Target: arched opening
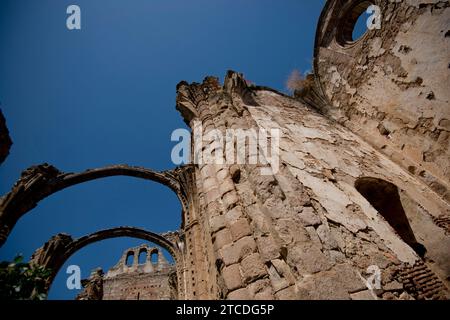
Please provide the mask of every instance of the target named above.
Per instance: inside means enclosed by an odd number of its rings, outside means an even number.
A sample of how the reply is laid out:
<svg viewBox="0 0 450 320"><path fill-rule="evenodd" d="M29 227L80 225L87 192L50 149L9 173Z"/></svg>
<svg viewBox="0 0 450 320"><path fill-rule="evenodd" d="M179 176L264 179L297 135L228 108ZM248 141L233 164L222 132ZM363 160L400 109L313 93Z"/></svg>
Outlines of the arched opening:
<svg viewBox="0 0 450 320"><path fill-rule="evenodd" d="M353 27L352 36L352 41L356 41L362 37L368 30L367 23L369 16L365 10L364 12L360 14L355 23Z"/></svg>
<svg viewBox="0 0 450 320"><path fill-rule="evenodd" d="M151 262L153 265L157 265L159 260L158 256L158 252L157 250L153 250L151 253Z"/></svg>
<svg viewBox="0 0 450 320"><path fill-rule="evenodd" d="M368 20L371 14L367 13L367 9L372 5L372 1L360 0L353 3L343 16L338 26L337 41L342 45L344 45L355 42L363 37L363 36L368 30L368 25L367 27Z"/></svg>
<svg viewBox="0 0 450 320"><path fill-rule="evenodd" d="M20 252L26 258L30 257L38 245L46 241L50 236L63 230L76 235L85 234L93 229L101 229L118 225L137 225L145 229L151 228L158 232L180 229L180 213L186 209L184 197L179 187L176 172L157 172L142 168L122 165L84 171L78 174L54 173L46 175L44 168L27 170L9 194L0 201L0 225L6 225L8 233L0 233L0 237L12 232L7 244L1 248L0 255L3 260L11 261ZM29 188L27 193L20 192L25 184ZM167 212L173 212L173 217L168 219ZM157 204L151 200L155 198L161 199ZM130 256L128 263L131 267L133 262ZM147 208L155 209L150 213ZM115 248L106 248L111 252ZM47 177L39 181L42 176ZM29 210L34 213L28 215ZM105 256L104 252L98 256Z"/></svg>
<svg viewBox="0 0 450 320"><path fill-rule="evenodd" d="M116 294L127 295L126 299L137 299L137 294L140 294L140 299L148 300L148 292L151 283L144 283L149 277L145 275L152 271L141 268L133 271L123 268L121 262L121 255L126 249L138 247L142 245L155 246L153 243L130 237L120 237L122 238L108 239L87 245L76 252L66 260L64 264L60 269L51 285L48 295L48 300L72 300L86 292L86 287L82 286L79 290L67 287L66 283L68 276L66 272L69 265L79 265L81 270L82 285L90 278L94 271L100 268L103 272L103 282L102 284L103 300L110 300ZM176 268L175 261L167 250L160 248L172 268ZM115 250L107 252L104 256L99 256L97 252L102 252L111 247L117 248ZM157 278L165 279L161 274L156 274ZM158 292L158 288L154 288L154 292ZM120 285L121 279L124 285ZM126 298L118 296L118 299ZM135 285L142 284L138 287ZM116 271L116 275L112 274Z"/></svg>
<svg viewBox="0 0 450 320"><path fill-rule="evenodd" d="M419 256L424 257L427 249L417 241L404 210L399 194L398 188L393 184L381 179L367 177L358 179L355 183L356 188L368 201L385 219L392 227L405 243L407 243Z"/></svg>
<svg viewBox="0 0 450 320"><path fill-rule="evenodd" d="M125 261L126 266L131 267L133 265L134 259L134 252L131 251L127 253L126 262Z"/></svg>
<svg viewBox="0 0 450 320"><path fill-rule="evenodd" d="M17 252L22 252L26 258L36 249L36 243L41 243L51 235L63 230L75 234L85 233L89 228L116 225L137 225L147 228L154 228L160 232L166 230L177 230L180 226L180 219L177 213L184 212L187 208L185 195L178 181L178 171L158 172L144 168L121 165L89 170L81 173L63 173L51 166L43 165L26 170L10 192L0 202L0 247L5 241L11 230L13 235L2 249L3 260L11 260ZM150 216L148 210L149 206L155 209L155 204L148 201L156 195L159 200L167 197L169 201L163 201ZM134 257L128 257L128 266L133 266L134 258L138 261L138 251ZM165 212L175 212L174 220L169 220ZM24 217L18 228L14 228L20 217ZM58 264L52 268L56 273L62 266ZM107 219L102 215L97 215L96 212L107 212ZM137 238L148 239L148 235L141 235ZM173 257L175 249L167 249ZM31 209L35 214L26 215ZM25 186L28 188L26 193L22 192ZM46 201L40 201L54 194ZM118 232L123 236L129 233ZM58 192L67 189L64 193ZM36 229L36 224L41 227Z"/></svg>
<svg viewBox="0 0 450 320"><path fill-rule="evenodd" d="M70 258L79 252L84 248L96 243L102 243L103 241L118 238L129 238L140 239L140 242L134 242L142 247L142 240L149 242L155 245L166 252L168 258L167 262L174 268L173 270L176 274L176 279L175 283L169 281L170 275L166 275L170 285L171 295L174 299L178 298L179 289L178 286L183 276L181 271L183 258L178 248L174 242L175 238L170 240L164 236L141 229L129 227L121 227L117 228L104 230L73 240L67 235L63 236L66 240L61 243L59 235L51 238L46 244L36 251L33 261L38 264L53 271L48 281L48 288L51 288L56 276L67 277L64 272L60 272L67 263ZM137 248L126 251L122 259L114 268L109 268L110 264L106 266L106 271L111 270L122 272L131 272L127 268L123 269L123 260L128 261L129 257L134 257ZM120 250L117 252L107 252L114 257L114 262L117 262L117 257L121 254ZM84 277L90 270L84 270ZM159 254L163 254L163 251L155 250ZM137 272L142 272L144 269L136 269ZM100 266L105 267L103 260ZM98 267L99 265L91 265L91 267ZM50 248L57 248L56 252ZM100 258L97 253L95 259ZM131 258L131 266L134 260ZM144 286L143 290L148 288ZM150 272L153 270L143 271Z"/></svg>
<svg viewBox="0 0 450 320"><path fill-rule="evenodd" d="M92 169L79 173L65 173L60 171L56 168L47 164L34 166L24 171L21 177L16 183L8 194L0 200L0 248L5 243L7 238L14 228L17 222L25 215L32 210L44 199L62 190L78 185L85 185L86 182L95 180L100 181L108 177L126 176L154 182L161 184L169 188L175 193L184 212L188 210L186 195L178 179L178 171L169 171L159 172L140 167L132 167L125 165L111 166L98 169ZM111 199L120 199L119 196ZM25 188L28 192L22 192Z"/></svg>
<svg viewBox="0 0 450 320"><path fill-rule="evenodd" d="M147 250L145 249L141 249L139 253L138 260L138 264L140 265L144 265L146 263L147 259Z"/></svg>

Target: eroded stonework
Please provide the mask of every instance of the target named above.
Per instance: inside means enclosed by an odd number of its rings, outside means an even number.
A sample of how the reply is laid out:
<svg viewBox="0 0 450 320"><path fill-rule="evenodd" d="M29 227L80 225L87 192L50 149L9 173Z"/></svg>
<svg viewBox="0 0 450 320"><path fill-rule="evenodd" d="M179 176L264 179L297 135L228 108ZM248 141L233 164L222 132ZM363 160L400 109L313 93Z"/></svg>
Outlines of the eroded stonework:
<svg viewBox="0 0 450 320"><path fill-rule="evenodd" d="M420 0L396 1L375 0L370 2L380 6L382 15L382 28L367 33L360 40L353 42L342 39L342 33L349 21L348 15L354 11L356 1L333 0L328 2L322 14L316 39L315 66L316 82L321 93L328 103L320 106L320 110L333 119L343 124L426 184L449 202L450 198L449 180L450 181L449 151L450 123L449 93L450 73L450 1L424 1Z"/></svg>
<svg viewBox="0 0 450 320"><path fill-rule="evenodd" d="M167 299L184 298L185 289L183 285L184 271L184 257L183 249L178 246L183 242L179 232L170 232L162 234L158 234L138 228L126 227L119 227L111 229L102 230L74 240L69 234L57 234L35 251L31 258L32 264L41 266L51 271L49 276L46 280L46 291L50 288L51 284L64 263L76 252L88 245L102 240L120 237L132 237L156 244L159 248L151 248L145 245L140 247L127 250L122 257L118 264L109 271L104 278L100 269L94 270L89 279L84 280L84 290L77 299L90 300L95 300L119 298L136 299L139 292L141 299ZM165 291L170 293L158 295L155 291L156 285L150 287L139 285L138 287L146 291L138 292L127 290L120 292L112 287L123 287L124 283L133 284L146 282L156 282L161 289L168 283L170 288ZM165 259L160 248L163 248L171 255L174 261L174 265L168 263ZM148 256L145 265L139 265L137 258L142 252ZM126 258L130 252L135 257L130 266L126 266ZM152 264L150 259L151 255L157 253L157 259ZM164 286L160 285L162 280L164 282Z"/></svg>
<svg viewBox="0 0 450 320"><path fill-rule="evenodd" d="M18 220L47 196L76 184L113 175L123 175L159 182L173 190L180 201L182 209L180 231L159 235L133 228L120 228L73 241L68 235L59 235L38 250L33 259L36 263L58 269L68 256L88 243L112 236L133 235L164 247L175 258L176 276L170 276L170 286L180 299L448 299L450 274L449 119L449 1L328 0L318 24L314 56L314 73L308 77L311 83L291 97L268 88L248 84L240 73L229 71L222 85L215 77L208 77L201 83L180 83L177 87L177 108L192 131L201 123L203 138L212 132L226 133L232 129L260 131L280 130L279 166L261 149L256 151L267 161L250 165L250 152L246 154L245 162L236 164L197 163L162 172L122 165L91 170L79 174L63 173L48 164L28 169L0 203L0 245L4 242ZM153 282L125 272L122 263L119 267L126 290L120 291L120 285L102 283L103 293L117 299L135 298ZM381 29L370 30L355 42L350 35L357 16L371 4L379 5L382 13ZM211 148L212 140L204 149L211 157L226 152L225 148ZM99 295L99 276L97 272L90 283L94 295ZM379 283L374 287L365 280L379 274ZM152 298L168 298L166 286L161 297L155 293ZM261 175L262 167L269 174Z"/></svg>
<svg viewBox="0 0 450 320"><path fill-rule="evenodd" d="M125 250L119 262L104 275L101 269L94 270L90 278L83 282L84 291L78 296L78 300L172 300L178 297L176 286L176 268L168 262L159 248L142 245L138 247ZM139 263L139 255L145 255L145 262ZM152 255L156 255L156 259L152 259Z"/></svg>
<svg viewBox="0 0 450 320"><path fill-rule="evenodd" d="M181 84L178 89L178 108L191 124L196 119L202 122L206 135L209 130L225 131L229 128L259 129L281 128L280 152L281 168L271 176L261 176L259 165L199 165L196 173L200 212L195 225L199 227L185 234L187 243L197 235L206 244L199 256L207 256L206 265L215 260L215 268L209 267L210 272L205 274L204 286L197 277L194 285L201 298L209 298L213 292L217 298L240 299L356 299L372 297L362 279L371 265L381 269L381 287L376 296L386 298L429 298L446 298L450 263L450 240L445 230L435 223L433 217L450 214L449 203L426 185L344 126L320 114L305 103L264 88L248 86L240 74L229 72L222 87L215 78L208 78L201 84ZM362 189L358 190L359 182L368 183L372 181L389 181L390 189L382 183L374 185L389 202L398 201L400 208L391 214L382 207L378 211L374 208L375 200L364 198ZM404 214L405 228L415 234L411 243L405 242L389 222L389 214L399 215ZM402 285L401 272L417 266L424 269L423 273L414 273L407 288ZM420 285L428 279L428 273L430 281L426 289ZM198 269L199 263L194 255L192 264Z"/></svg>

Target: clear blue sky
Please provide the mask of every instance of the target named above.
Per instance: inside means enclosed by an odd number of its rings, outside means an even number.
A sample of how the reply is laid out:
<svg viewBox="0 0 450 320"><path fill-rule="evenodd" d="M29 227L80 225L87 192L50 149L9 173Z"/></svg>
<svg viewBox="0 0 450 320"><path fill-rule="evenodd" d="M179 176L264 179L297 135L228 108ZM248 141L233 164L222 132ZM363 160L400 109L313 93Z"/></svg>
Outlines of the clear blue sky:
<svg viewBox="0 0 450 320"><path fill-rule="evenodd" d="M186 127L175 108L175 86L181 80L200 82L207 74L222 77L228 69L243 72L251 82L283 90L286 78L293 69L310 70L316 25L325 0L273 0L70 0L0 0L0 100L14 144L9 157L0 168L0 194L8 192L22 170L32 165L47 162L66 172L74 172L107 165L124 163L161 170L173 168L170 158L172 130ZM67 189L44 200L18 223L7 242L0 250L0 260L10 260L19 252L27 258L53 235L61 231L78 237L101 229L125 225L140 227L158 232L179 229L181 209L176 196L166 187L150 182L124 177L117 177L92 182ZM106 270L117 262L123 250L143 241L125 238L104 241L85 248L72 257L58 275L50 294L53 299L73 298L77 292L67 290L65 268L69 263L81 266L83 277L87 277L91 269L100 266ZM66 30L66 9L69 4L78 4L82 11L82 31Z"/></svg>

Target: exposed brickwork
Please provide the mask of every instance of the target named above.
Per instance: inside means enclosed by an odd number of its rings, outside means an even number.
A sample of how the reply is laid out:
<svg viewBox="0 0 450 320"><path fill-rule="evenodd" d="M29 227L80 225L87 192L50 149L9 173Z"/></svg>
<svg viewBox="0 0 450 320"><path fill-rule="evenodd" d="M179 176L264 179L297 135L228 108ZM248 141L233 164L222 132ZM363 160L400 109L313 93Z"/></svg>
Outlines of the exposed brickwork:
<svg viewBox="0 0 450 320"><path fill-rule="evenodd" d="M431 270L422 262L418 262L417 264L412 267L407 268L401 271L399 275L399 279L404 285L405 290L412 296L418 300L441 299L449 299L448 292L445 286Z"/></svg>
<svg viewBox="0 0 450 320"><path fill-rule="evenodd" d="M450 217L445 215L442 215L438 217L433 217L433 221L437 224L436 225L442 228L446 231L447 234L450 234Z"/></svg>

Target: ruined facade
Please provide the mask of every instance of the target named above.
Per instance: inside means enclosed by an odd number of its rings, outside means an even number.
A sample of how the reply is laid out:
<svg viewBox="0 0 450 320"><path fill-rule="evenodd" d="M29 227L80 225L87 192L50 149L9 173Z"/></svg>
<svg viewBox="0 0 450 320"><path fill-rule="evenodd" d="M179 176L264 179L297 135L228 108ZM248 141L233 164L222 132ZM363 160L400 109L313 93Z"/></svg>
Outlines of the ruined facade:
<svg viewBox="0 0 450 320"><path fill-rule="evenodd" d="M177 298L176 277L176 269L168 262L159 248L146 245L142 245L138 247L125 250L117 264L113 267L105 274L99 269L94 270L89 279L84 280L83 286L84 288L77 298L80 300L172 300Z"/></svg>
<svg viewBox="0 0 450 320"><path fill-rule="evenodd" d="M262 164L253 164L249 161L233 165L214 163L193 164L162 172L141 168L119 166L90 170L80 174L64 173L48 165L29 168L0 204L1 243L5 241L16 222L42 199L71 185L112 175L124 175L156 181L168 186L177 194L182 206L182 226L175 234L155 235L141 229L139 235L158 240L175 257L177 297L185 299L448 299L450 268L449 126L450 114L448 86L450 73L449 38L450 5L448 1L396 0L329 0L323 11L317 28L312 84L290 97L269 88L249 85L240 73L228 72L222 85L216 78L207 77L202 84L181 82L177 87L177 107L185 121L193 130L200 123L205 137L213 130L226 134L229 129L264 131L280 129L279 163L275 164L268 155L256 150L266 161ZM350 36L357 18L371 4L379 5L382 15L381 29L372 29L356 41ZM34 262L58 268L54 238L35 253ZM368 286L365 280L375 268L381 277L378 287ZM80 247L68 244L60 244L64 252L72 252ZM205 149L214 155L226 152L222 147ZM129 228L127 234L135 236L137 229ZM269 174L261 174L261 169L269 170Z"/></svg>
<svg viewBox="0 0 450 320"><path fill-rule="evenodd" d="M76 300L102 300L104 296L103 287L103 271L100 267L91 272L89 279L85 279L81 280L81 282L83 289L81 293L77 295Z"/></svg>
<svg viewBox="0 0 450 320"><path fill-rule="evenodd" d="M381 8L382 18L381 29L368 32L359 40L354 42L346 38L345 30L351 27L354 16L362 12L371 2L361 1L365 6L355 6L353 1L329 1L324 9L316 38L315 59L316 84L327 103L319 106L320 110L328 117L342 124L367 141L375 148L418 178L446 200L450 200L449 133L450 129L449 112L450 29L449 22L449 1L407 1L372 1Z"/></svg>
<svg viewBox="0 0 450 320"><path fill-rule="evenodd" d="M94 270L89 278L82 281L84 289L76 299L83 300L112 300L116 299L137 300L147 300L154 299L161 300L178 299L180 290L179 282L183 277L183 260L182 253L178 247L182 240L178 232L158 234L141 229L129 227L119 227L99 231L74 240L69 234L58 234L54 236L35 252L30 259L33 264L42 266L52 271L46 283L46 289L49 289L58 271L73 254L88 245L107 239L122 237L132 237L156 244L159 247L150 247L146 245L126 250L117 264L104 275L100 268ZM166 249L173 259L174 264L168 262L163 255L161 248ZM139 262L139 256L145 255L145 261Z"/></svg>
<svg viewBox="0 0 450 320"><path fill-rule="evenodd" d="M148 247L146 244L139 247L130 249L125 251L117 265L108 271L103 280L103 300L170 300L176 297L172 289L169 281L171 274L175 271L165 258L161 250L154 247ZM139 264L138 257L143 254L146 256L144 264ZM156 261L152 262L152 255L156 255ZM130 257L133 259L128 266L127 261Z"/></svg>

